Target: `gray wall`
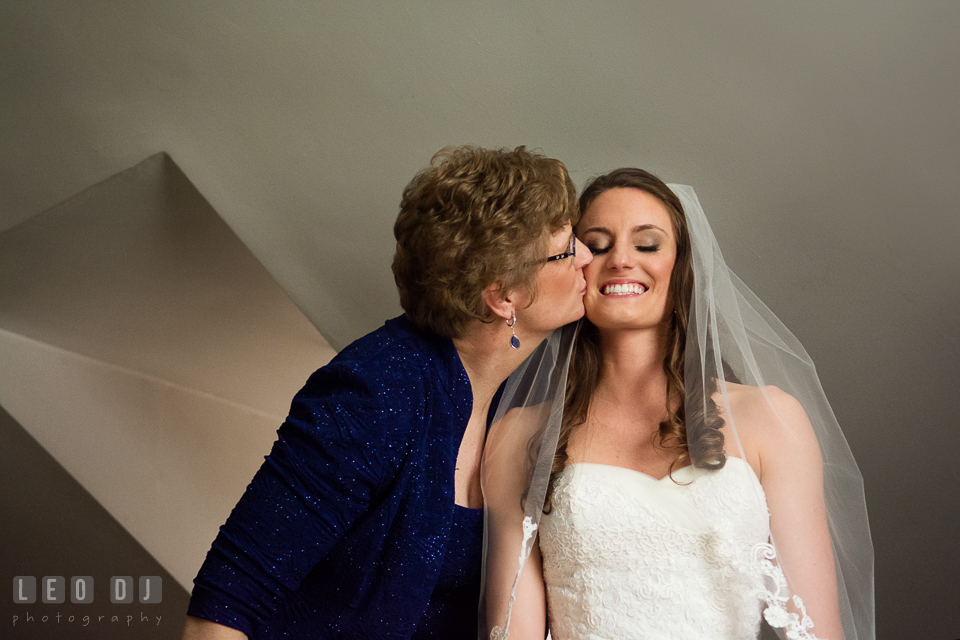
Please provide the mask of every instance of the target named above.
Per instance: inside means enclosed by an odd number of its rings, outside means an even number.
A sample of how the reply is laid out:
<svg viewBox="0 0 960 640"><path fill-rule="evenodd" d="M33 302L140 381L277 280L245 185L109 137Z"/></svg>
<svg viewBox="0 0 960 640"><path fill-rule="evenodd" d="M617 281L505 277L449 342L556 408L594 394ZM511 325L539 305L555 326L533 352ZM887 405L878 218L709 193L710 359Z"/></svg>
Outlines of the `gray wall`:
<svg viewBox="0 0 960 640"><path fill-rule="evenodd" d="M0 481L5 489L0 494L0 510L5 524L0 531L0 572L8 585L15 576L33 576L39 585L42 576L64 576L66 585L72 576L90 576L94 602L86 604L43 605L38 599L35 605L12 604L7 593L0 603L3 637L19 640L50 640L55 637L81 640L117 640L130 638L176 640L181 635L183 612L187 606L188 592L61 466L0 406ZM106 596L111 576L155 576L160 578L160 603L111 605ZM126 615L133 615L133 621L127 627ZM110 621L113 615L120 617L116 622ZM51 618L44 623L44 614Z"/></svg>
<svg viewBox="0 0 960 640"><path fill-rule="evenodd" d="M166 154L157 154L0 234L0 404L185 587L189 587L217 531L268 451L293 395L309 375L335 353L277 283Z"/></svg>
<svg viewBox="0 0 960 640"><path fill-rule="evenodd" d="M161 150L169 155L337 349L399 310L389 270L392 222L402 186L441 146L469 142L490 146L527 144L565 161L577 181L617 166L636 165L696 187L729 263L807 346L864 474L877 554L878 638L960 636L960 508L960 472L954 458L960 444L955 398L960 387L957 277L960 273L960 5L953 1L846 3L439 3L116 3L0 3L0 228L8 228Z"/></svg>

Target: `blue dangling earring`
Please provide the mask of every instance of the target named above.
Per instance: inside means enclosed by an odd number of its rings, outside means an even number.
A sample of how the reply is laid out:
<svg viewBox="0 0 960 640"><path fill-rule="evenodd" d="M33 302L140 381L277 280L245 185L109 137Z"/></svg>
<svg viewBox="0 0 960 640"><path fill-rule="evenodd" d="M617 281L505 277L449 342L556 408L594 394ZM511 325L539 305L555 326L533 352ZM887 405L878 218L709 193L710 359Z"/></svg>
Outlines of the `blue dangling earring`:
<svg viewBox="0 0 960 640"><path fill-rule="evenodd" d="M520 345L520 342L515 332L514 327L516 323L516 319L515 312L512 312L512 316L510 321L506 321L507 325L511 328L512 335L510 341L510 346L514 349L519 349Z"/></svg>

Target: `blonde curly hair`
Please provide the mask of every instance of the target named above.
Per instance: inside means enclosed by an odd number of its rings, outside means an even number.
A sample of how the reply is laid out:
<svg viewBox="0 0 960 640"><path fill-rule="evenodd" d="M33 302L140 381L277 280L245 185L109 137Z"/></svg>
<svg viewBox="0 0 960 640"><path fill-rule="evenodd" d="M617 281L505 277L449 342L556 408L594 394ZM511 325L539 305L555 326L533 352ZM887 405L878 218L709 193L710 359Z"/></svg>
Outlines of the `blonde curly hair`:
<svg viewBox="0 0 960 640"><path fill-rule="evenodd" d="M420 172L405 188L394 230L397 246L392 266L403 309L413 325L447 338L461 338L471 320L490 321L482 293L489 285L498 281L506 291L527 287L535 293L537 262L546 255L548 236L579 219L575 187L563 163L523 148L492 150L471 146L448 147L435 154L429 167Z"/></svg>

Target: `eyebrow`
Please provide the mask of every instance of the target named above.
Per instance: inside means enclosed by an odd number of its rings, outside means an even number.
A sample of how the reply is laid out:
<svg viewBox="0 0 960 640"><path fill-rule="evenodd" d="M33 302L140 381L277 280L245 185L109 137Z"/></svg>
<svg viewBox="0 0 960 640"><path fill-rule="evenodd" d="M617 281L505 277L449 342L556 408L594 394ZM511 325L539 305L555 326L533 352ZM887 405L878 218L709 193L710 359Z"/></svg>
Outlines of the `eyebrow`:
<svg viewBox="0 0 960 640"><path fill-rule="evenodd" d="M654 229L658 230L665 234L667 233L665 230L654 224L646 224L634 227L630 232L633 233ZM613 232L609 228L597 226L598 227L592 227L587 229L582 232L583 235L593 232L603 233L609 235L613 235Z"/></svg>
<svg viewBox="0 0 960 640"><path fill-rule="evenodd" d="M564 249L568 247L570 243L571 239L571 238L576 237L575 231L571 231L571 233L569 237L564 241Z"/></svg>

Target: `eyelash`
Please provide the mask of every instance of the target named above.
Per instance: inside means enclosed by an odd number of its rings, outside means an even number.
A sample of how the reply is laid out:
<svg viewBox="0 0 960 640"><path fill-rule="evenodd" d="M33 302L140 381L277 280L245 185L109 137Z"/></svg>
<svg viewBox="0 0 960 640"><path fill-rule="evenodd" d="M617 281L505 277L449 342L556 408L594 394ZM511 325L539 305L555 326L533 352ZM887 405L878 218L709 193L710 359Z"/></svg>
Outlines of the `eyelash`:
<svg viewBox="0 0 960 640"><path fill-rule="evenodd" d="M650 253L658 251L661 245L657 244L658 245L640 246L634 246L639 252ZM601 255L609 251L611 247L592 247L588 245L588 248L593 255Z"/></svg>

